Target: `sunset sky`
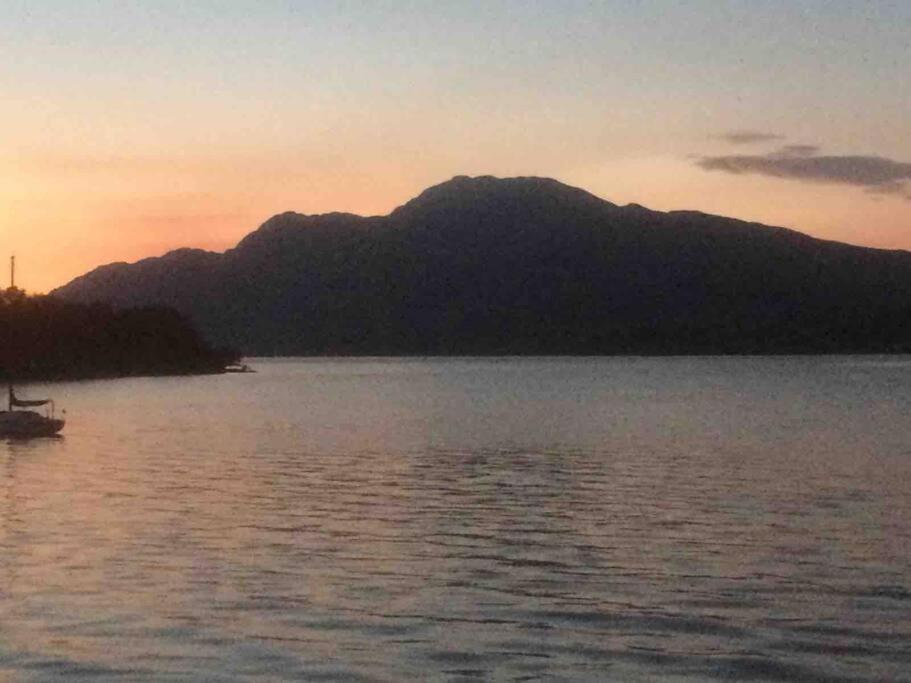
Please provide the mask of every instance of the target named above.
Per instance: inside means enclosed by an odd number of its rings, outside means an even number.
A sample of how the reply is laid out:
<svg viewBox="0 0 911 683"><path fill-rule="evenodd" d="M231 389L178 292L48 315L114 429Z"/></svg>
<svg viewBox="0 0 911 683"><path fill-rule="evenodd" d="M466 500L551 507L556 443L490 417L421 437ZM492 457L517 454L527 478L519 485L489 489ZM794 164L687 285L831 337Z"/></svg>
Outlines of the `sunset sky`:
<svg viewBox="0 0 911 683"><path fill-rule="evenodd" d="M102 263L153 256L183 245L223 251L278 211L386 213L430 185L460 174L552 176L619 204L634 202L659 210L688 208L791 227L820 237L879 247L911 249L911 2L854 0L472 1L452 2L192 1L0 0L0 84L0 254L17 254L19 286L44 292Z"/></svg>

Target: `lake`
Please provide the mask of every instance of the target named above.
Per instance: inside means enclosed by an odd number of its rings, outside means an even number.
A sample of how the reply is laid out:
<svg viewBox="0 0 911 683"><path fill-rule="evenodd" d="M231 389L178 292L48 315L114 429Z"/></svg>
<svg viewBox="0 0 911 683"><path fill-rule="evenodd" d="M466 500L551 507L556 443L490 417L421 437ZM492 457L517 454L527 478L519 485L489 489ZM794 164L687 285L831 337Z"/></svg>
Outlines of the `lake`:
<svg viewBox="0 0 911 683"><path fill-rule="evenodd" d="M563 681L648 680L862 681L911 679L911 357L789 357L779 358L247 359L257 374L115 380L22 386L21 397L50 394L69 412L63 438L0 443L0 680L64 680Z"/></svg>

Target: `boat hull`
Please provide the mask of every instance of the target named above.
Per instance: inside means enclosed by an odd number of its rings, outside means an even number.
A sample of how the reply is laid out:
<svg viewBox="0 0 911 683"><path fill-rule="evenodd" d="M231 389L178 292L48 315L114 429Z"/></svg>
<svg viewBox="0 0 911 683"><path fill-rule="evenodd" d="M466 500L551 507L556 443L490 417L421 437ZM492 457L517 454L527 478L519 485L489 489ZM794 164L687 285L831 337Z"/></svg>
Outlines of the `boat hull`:
<svg viewBox="0 0 911 683"><path fill-rule="evenodd" d="M1 411L0 416L0 437L24 438L48 436L53 436L59 433L65 424L65 420L43 416L33 411Z"/></svg>

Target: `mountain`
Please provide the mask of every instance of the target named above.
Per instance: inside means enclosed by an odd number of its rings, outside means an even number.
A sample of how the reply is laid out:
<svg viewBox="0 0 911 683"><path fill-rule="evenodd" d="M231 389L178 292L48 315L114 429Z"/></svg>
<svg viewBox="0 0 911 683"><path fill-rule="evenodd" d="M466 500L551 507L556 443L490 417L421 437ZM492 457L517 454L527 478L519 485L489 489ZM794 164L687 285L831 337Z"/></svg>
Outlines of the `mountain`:
<svg viewBox="0 0 911 683"><path fill-rule="evenodd" d="M340 213L310 216L288 212L275 216L223 254L184 249L132 264L118 263L101 267L52 292L60 298L83 302L102 301L118 306L165 304L190 317L213 344L241 349L245 354L589 354L911 352L911 252L869 249L821 240L794 231L689 211L658 212L636 205L619 206L548 178L459 177L428 189L387 216L368 218Z"/></svg>

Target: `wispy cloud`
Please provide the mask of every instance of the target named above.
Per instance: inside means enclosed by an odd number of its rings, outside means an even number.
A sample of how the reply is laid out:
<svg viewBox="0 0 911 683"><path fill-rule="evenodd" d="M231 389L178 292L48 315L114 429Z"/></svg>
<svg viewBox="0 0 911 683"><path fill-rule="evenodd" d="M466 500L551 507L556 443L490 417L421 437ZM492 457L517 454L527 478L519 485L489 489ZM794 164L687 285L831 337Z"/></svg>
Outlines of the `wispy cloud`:
<svg viewBox="0 0 911 683"><path fill-rule="evenodd" d="M738 130L736 131L731 131L715 136L716 139L722 140L730 144L741 145L753 144L784 139L781 135L767 132L748 130Z"/></svg>
<svg viewBox="0 0 911 683"><path fill-rule="evenodd" d="M871 155L819 155L817 147L810 145L787 145L773 152L761 155L731 155L698 157L696 164L706 170L737 174L756 174L805 182L845 184L863 188L870 192L878 194L896 194L911 199L911 164L884 157Z"/></svg>
<svg viewBox="0 0 911 683"><path fill-rule="evenodd" d="M815 155L820 149L817 145L799 144L790 144L782 147L772 154L782 157L788 158L803 157L809 157Z"/></svg>

